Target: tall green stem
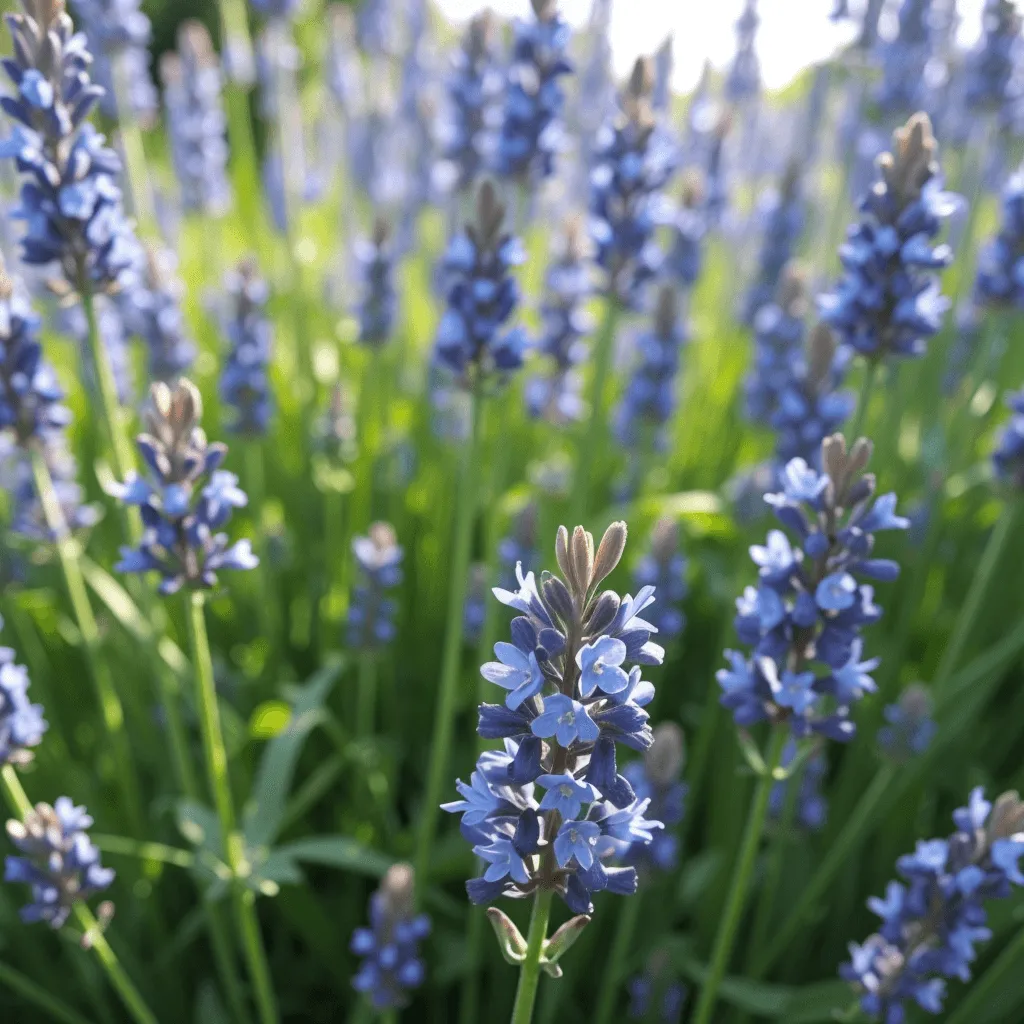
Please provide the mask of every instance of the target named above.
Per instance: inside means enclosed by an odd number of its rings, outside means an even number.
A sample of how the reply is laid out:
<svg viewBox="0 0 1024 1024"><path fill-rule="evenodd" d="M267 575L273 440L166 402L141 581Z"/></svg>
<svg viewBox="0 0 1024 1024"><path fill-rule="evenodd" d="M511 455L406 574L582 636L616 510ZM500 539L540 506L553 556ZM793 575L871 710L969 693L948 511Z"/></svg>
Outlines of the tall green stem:
<svg viewBox="0 0 1024 1024"><path fill-rule="evenodd" d="M933 689L937 697L941 695L958 663L968 640L973 634L995 576L1003 559L1007 545L1014 533L1014 528L1020 516L1021 503L1018 501L1005 507L990 536L957 619L953 632L933 679Z"/></svg>
<svg viewBox="0 0 1024 1024"><path fill-rule="evenodd" d="M83 643L90 672L97 696L105 729L110 738L118 782L125 802L125 810L134 833L142 832L142 813L136 770L133 763L126 730L123 707L101 647L101 640L78 560L78 545L70 535L48 466L41 451L34 447L30 453L34 479L48 529L53 534L68 596Z"/></svg>
<svg viewBox="0 0 1024 1024"><path fill-rule="evenodd" d="M239 935L249 971L261 1024L276 1024L278 1017L272 983L255 910L255 895L245 887L243 880L250 868L246 862L243 837L237 830L228 770L228 761L221 728L212 661L205 621L204 596L200 591L187 594L187 615L196 690L196 703L199 715L208 782L220 824L225 854L233 875L232 893Z"/></svg>
<svg viewBox="0 0 1024 1024"><path fill-rule="evenodd" d="M136 1024L157 1024L157 1020L121 966L117 956L109 945L92 912L84 902L79 901L73 906L76 918L89 940L88 948L94 951L110 981ZM0 772L0 777L6 801L12 812L23 820L33 809L16 773L11 765L4 765Z"/></svg>
<svg viewBox="0 0 1024 1024"><path fill-rule="evenodd" d="M848 439L851 443L862 436L864 426L872 392L879 373L880 366L877 360L870 360L865 367L865 372L852 425L850 430Z"/></svg>
<svg viewBox="0 0 1024 1024"><path fill-rule="evenodd" d="M531 1024L540 976L540 963L546 938L553 893L551 889L538 889L535 896L528 932L526 956L521 966L511 1024Z"/></svg>
<svg viewBox="0 0 1024 1024"><path fill-rule="evenodd" d="M625 901L619 912L615 935L610 953L607 955L594 1024L611 1024L614 1015L619 987L623 977L623 968L628 962L633 943L642 904L642 891Z"/></svg>
<svg viewBox="0 0 1024 1024"><path fill-rule="evenodd" d="M589 417L586 430L579 435L580 445L576 454L574 489L571 509L570 526L582 523L587 511L588 496L592 466L601 450L601 440L605 424L604 415L604 395L612 361L616 331L622 309L616 298L608 297L605 301L603 320L593 348L593 373L590 392Z"/></svg>
<svg viewBox="0 0 1024 1024"><path fill-rule="evenodd" d="M716 1003L718 992L726 971L746 902L766 817L771 789L774 782L773 772L779 766L786 737L785 728L774 728L772 734L766 763L768 771L758 779L748 816L738 858L734 869L726 906L719 924L707 976L704 981L692 1024L710 1024Z"/></svg>
<svg viewBox="0 0 1024 1024"><path fill-rule="evenodd" d="M415 856L415 876L418 893L422 892L428 881L431 852L437 828L440 801L448 764L457 700L463 638L463 614L477 500L483 409L483 398L475 391L472 397L472 423L469 443L464 453L457 499L453 552L449 567L449 596L439 695L434 723L425 794Z"/></svg>
<svg viewBox="0 0 1024 1024"><path fill-rule="evenodd" d="M359 737L363 738L373 735L375 730L377 666L374 654L368 650L360 653L359 666L359 673L357 697L357 711L356 730Z"/></svg>
<svg viewBox="0 0 1024 1024"><path fill-rule="evenodd" d="M108 355L99 331L91 285L83 272L79 276L78 289L86 319L89 345L93 370L99 390L103 416L114 461L114 468L119 479L124 481L132 467L132 457L130 443L123 426L115 379Z"/></svg>

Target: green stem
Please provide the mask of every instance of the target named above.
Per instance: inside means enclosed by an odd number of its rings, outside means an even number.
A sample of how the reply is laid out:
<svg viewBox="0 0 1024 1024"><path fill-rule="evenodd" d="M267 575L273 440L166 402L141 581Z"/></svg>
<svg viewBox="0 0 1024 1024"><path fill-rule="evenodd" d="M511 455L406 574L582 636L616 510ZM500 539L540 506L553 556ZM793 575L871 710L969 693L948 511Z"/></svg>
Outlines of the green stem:
<svg viewBox="0 0 1024 1024"><path fill-rule="evenodd" d="M187 869L193 868L196 863L196 857L191 851L173 847L158 842L140 841L125 837L111 835L93 834L90 838L101 851L155 861Z"/></svg>
<svg viewBox="0 0 1024 1024"><path fill-rule="evenodd" d="M91 1024L88 1020L69 1007L52 996L49 991L14 969L0 962L0 988L5 988L19 995L25 1000L32 1003L46 1013L46 1020L68 1024Z"/></svg>
<svg viewBox="0 0 1024 1024"><path fill-rule="evenodd" d="M123 427L121 409L117 394L116 383L107 352L99 331L93 295L84 271L79 274L78 289L86 319L92 367L99 389L103 416L114 461L114 468L119 480L125 481L132 467L132 458L129 440Z"/></svg>
<svg viewBox="0 0 1024 1024"><path fill-rule="evenodd" d="M848 436L848 440L851 444L862 435L872 392L879 373L880 365L877 360L872 360L866 364L864 377L859 395L854 417Z"/></svg>
<svg viewBox="0 0 1024 1024"><path fill-rule="evenodd" d="M278 1017L270 975L255 913L254 894L249 890L243 890L242 879L249 869L245 856L243 836L237 831L229 778L227 757L221 726L210 650L205 621L204 596L200 591L187 594L187 615L192 658L195 673L196 703L199 715L208 783L214 802L220 824L226 858L233 875L232 892L238 930L253 987L261 1024L276 1024Z"/></svg>
<svg viewBox="0 0 1024 1024"><path fill-rule="evenodd" d="M571 505L570 530L574 525L582 523L587 511L588 494L592 464L597 460L601 447L602 433L605 425L603 400L612 360L616 330L622 308L616 299L609 297L605 301L603 321L593 347L593 373L590 392L589 417L586 431L579 435L580 445L576 454L574 489Z"/></svg>
<svg viewBox="0 0 1024 1024"><path fill-rule="evenodd" d="M91 606L79 563L77 542L70 535L48 466L41 451L33 446L30 455L34 479L47 526L54 538L69 600L83 643L90 672L97 696L105 729L110 738L112 752L117 768L117 777L125 803L125 809L133 832L142 832L141 801L125 725L124 710L102 651L100 634Z"/></svg>
<svg viewBox="0 0 1024 1024"><path fill-rule="evenodd" d="M121 966L116 955L109 945L89 907L79 900L74 906L75 915L89 941L88 948L94 950L108 977L136 1024L157 1024L156 1018L149 1009ZM34 810L13 767L9 764L0 769L0 776L5 798L12 812L22 820Z"/></svg>
<svg viewBox="0 0 1024 1024"><path fill-rule="evenodd" d="M272 659L280 648L280 631L277 596L280 592L269 555L268 534L263 519L266 496L266 477L263 444L258 438L250 438L245 443L246 482L251 508L251 515L260 562L259 571L262 577L262 586L258 598L261 626L267 646L267 663L273 671Z"/></svg>
<svg viewBox="0 0 1024 1024"><path fill-rule="evenodd" d="M399 1017L398 1011L395 1009L384 1010L380 1015L380 1020L381 1024L397 1024Z"/></svg>
<svg viewBox="0 0 1024 1024"><path fill-rule="evenodd" d="M611 1024L616 1006L619 987L634 944L634 938L642 904L642 891L625 901L619 912L617 925L612 947L606 959L605 969L597 1005L597 1013L594 1024Z"/></svg>
<svg viewBox="0 0 1024 1024"><path fill-rule="evenodd" d="M1019 518L1021 506L1019 502L1007 506L992 531L959 614L952 634L933 678L932 688L937 698L941 696L962 655L965 645L974 632L985 601L1004 556L1007 545L1014 533L1014 527Z"/></svg>
<svg viewBox="0 0 1024 1024"><path fill-rule="evenodd" d="M535 896L528 932L526 956L521 966L511 1024L531 1024L534 1006L540 978L540 963L547 932L553 893L551 889L538 889Z"/></svg>
<svg viewBox="0 0 1024 1024"><path fill-rule="evenodd" d="M895 773L893 767L887 763L879 768L874 778L845 822L841 831L829 848L823 860L807 884L801 887L800 892L783 923L775 932L771 942L753 963L751 974L753 978L762 978L805 924L804 918L807 911L824 892L855 846L863 837L863 829L891 785Z"/></svg>
<svg viewBox="0 0 1024 1024"><path fill-rule="evenodd" d="M358 686L356 735L361 738L372 736L375 730L376 696L377 684L377 666L374 654L368 651L363 651L360 656Z"/></svg>
<svg viewBox="0 0 1024 1024"><path fill-rule="evenodd" d="M472 427L461 469L450 572L449 597L439 694L434 723L424 802L421 811L421 823L417 838L415 861L415 878L418 894L422 894L428 882L432 847L438 823L439 805L446 774L456 711L463 639L463 612L472 544L479 474L479 458L482 430L483 398L475 391L472 397Z"/></svg>
<svg viewBox="0 0 1024 1024"><path fill-rule="evenodd" d="M974 981L964 998L947 1019L947 1024L971 1024L979 1019L995 988L1009 974L1016 974L1019 979L1020 964L1024 963L1024 928L1022 928L1003 950L995 961L979 978Z"/></svg>
<svg viewBox="0 0 1024 1024"><path fill-rule="evenodd" d="M784 728L775 728L772 732L766 763L768 771L758 779L749 811L739 854L734 868L725 910L719 923L708 972L701 989L700 997L693 1018L693 1024L710 1024L716 1003L718 992L726 971L746 902L767 812L771 789L774 783L773 772L779 766L787 734Z"/></svg>
<svg viewBox="0 0 1024 1024"><path fill-rule="evenodd" d="M133 1020L138 1024L157 1024L157 1019L149 1008L121 965L90 909L83 901L75 904L74 912L77 920L89 942L89 948L94 951L111 983Z"/></svg>

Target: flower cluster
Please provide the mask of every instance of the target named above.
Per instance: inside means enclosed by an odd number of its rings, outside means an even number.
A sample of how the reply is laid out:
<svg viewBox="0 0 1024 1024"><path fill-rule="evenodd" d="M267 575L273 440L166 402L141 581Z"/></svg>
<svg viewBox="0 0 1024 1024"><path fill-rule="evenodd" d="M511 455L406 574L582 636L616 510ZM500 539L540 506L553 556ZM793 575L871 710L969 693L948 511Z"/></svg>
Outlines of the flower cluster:
<svg viewBox="0 0 1024 1024"><path fill-rule="evenodd" d="M445 161L451 166L454 185L459 191L470 188L485 169L494 163L500 117L499 101L504 90L504 80L498 59L497 42L497 24L493 13L488 10L472 18L464 35L462 45L456 52L450 77L447 84L449 111L445 124L446 136L444 150Z"/></svg>
<svg viewBox="0 0 1024 1024"><path fill-rule="evenodd" d="M650 59L641 58L636 63L621 97L619 114L599 131L590 182L591 231L596 247L596 261L605 273L604 288L607 293L628 306L635 306L641 301L643 286L655 276L662 262L662 255L654 237L657 226L664 218L662 190L675 170L675 152L665 133L660 130L652 107L653 69Z"/></svg>
<svg viewBox="0 0 1024 1024"><path fill-rule="evenodd" d="M737 51L732 64L727 74L724 89L727 99L732 103L736 104L757 96L761 88L761 73L760 64L755 48L757 31L761 20L756 9L758 0L746 0L744 9L736 23Z"/></svg>
<svg viewBox="0 0 1024 1024"><path fill-rule="evenodd" d="M828 811L827 801L820 791L821 783L827 771L827 762L822 749L817 749L809 756L800 769L798 778L791 777L774 783L769 794L768 817L774 822L785 820L790 786L797 785L792 822L802 829L811 832L819 831L826 823ZM780 764L781 769L790 769L798 755L798 744L790 737L783 748Z"/></svg>
<svg viewBox="0 0 1024 1024"><path fill-rule="evenodd" d="M933 55L934 43L932 0L904 0L899 9L897 36L881 45L882 80L875 94L875 99L880 109L887 113L903 115L922 108L928 97L928 64Z"/></svg>
<svg viewBox="0 0 1024 1024"><path fill-rule="evenodd" d="M361 299L358 306L359 342L375 349L382 346L392 337L398 304L394 281L395 259L391 238L391 228L387 221L379 217L375 220L371 237L360 241L357 245L355 254L359 265L359 276L361 284Z"/></svg>
<svg viewBox="0 0 1024 1024"><path fill-rule="evenodd" d="M779 468L798 456L812 465L817 465L822 441L840 428L853 412L855 400L851 392L838 390L844 381L849 352L838 347L833 332L820 322L812 330L808 338L805 353L790 363L791 376L783 382L776 397L778 401L769 422L776 433L775 460Z"/></svg>
<svg viewBox="0 0 1024 1024"><path fill-rule="evenodd" d="M475 387L494 374L513 370L521 367L527 338L522 328L505 329L505 325L516 309L519 301L519 287L510 270L524 259L520 243L504 230L505 208L491 182L485 181L478 190L475 220L451 241L445 254L443 272L446 287L447 309L439 325L435 345L435 359L443 367L455 375L461 385L468 388Z"/></svg>
<svg viewBox="0 0 1024 1024"><path fill-rule="evenodd" d="M996 306L1006 306L1017 309L1024 308L1024 168L1020 168L1009 178L1002 192L1002 222L998 234L980 249L975 287L975 302Z"/></svg>
<svg viewBox="0 0 1024 1024"><path fill-rule="evenodd" d="M226 118L223 106L221 72L209 33L201 22L191 20L183 23L178 32L178 51L165 53L160 63L170 149L183 209L189 213L201 212L216 216L226 213L231 201L231 188L227 177L228 148L226 134Z"/></svg>
<svg viewBox="0 0 1024 1024"><path fill-rule="evenodd" d="M263 17L270 20L294 18L298 13L304 0L251 0L253 8Z"/></svg>
<svg viewBox="0 0 1024 1024"><path fill-rule="evenodd" d="M362 582L354 588L348 612L348 642L351 647L365 649L388 644L395 636L395 601L386 595L402 581L401 565L404 555L402 547L398 545L394 529L389 523L377 522L370 526L368 536L356 536L352 543L352 551L362 575Z"/></svg>
<svg viewBox="0 0 1024 1024"><path fill-rule="evenodd" d="M986 108L999 110L1007 100L1016 65L1019 60L1021 24L1021 17L1013 0L986 0L982 21L982 37L968 64L964 99L968 108Z"/></svg>
<svg viewBox="0 0 1024 1024"><path fill-rule="evenodd" d="M76 807L67 796L58 797L54 807L42 802L25 815L24 821L9 820L6 825L7 834L21 856L6 857L4 880L31 886L32 902L21 909L20 916L24 922L44 921L57 930L67 921L74 904L108 888L115 876L114 871L101 865L99 852L85 831L94 823L83 807Z"/></svg>
<svg viewBox="0 0 1024 1024"><path fill-rule="evenodd" d="M755 423L770 425L779 404L781 394L795 377L795 367L799 360L805 337L804 319L807 311L807 286L805 270L795 262L787 265L780 275L774 300L760 306L753 320L754 334L754 361L745 383L746 415Z"/></svg>
<svg viewBox="0 0 1024 1024"><path fill-rule="evenodd" d="M537 532L538 508L535 502L531 501L526 504L513 516L510 531L499 543L497 552L500 563L505 567L500 582L506 589L515 590L518 582L514 567L520 565L527 571L532 570L539 562L539 553L537 549Z"/></svg>
<svg viewBox="0 0 1024 1024"><path fill-rule="evenodd" d="M874 589L862 579L892 581L900 569L894 561L871 557L877 531L908 528L908 521L896 515L894 493L874 498L875 479L864 471L871 454L871 443L861 438L848 451L842 435L833 435L822 444L822 472L814 471L803 459L793 459L781 473L783 491L765 496L781 523L799 539L795 546L783 530L770 531L766 545L751 547L751 557L759 569L759 586L749 587L737 602L736 630L742 642L752 648L752 656L726 651L731 667L718 671L722 704L732 711L737 724L745 727L762 720L788 724L797 739L813 733L844 742L856 733L849 708L876 687L870 673L878 664L876 659L862 661L862 628L879 620L883 611L874 602Z"/></svg>
<svg viewBox="0 0 1024 1024"><path fill-rule="evenodd" d="M820 298L821 317L839 332L842 341L869 360L893 356L921 356L927 339L937 334L948 306L934 271L947 265L953 256L948 245L933 245L943 222L957 207L957 198L942 190L934 136L927 115L916 114L894 134L894 153L885 153L876 160L881 178L861 201L862 220L851 229L840 253L845 273L834 292Z"/></svg>
<svg viewBox="0 0 1024 1024"><path fill-rule="evenodd" d="M675 723L665 722L653 730L653 744L641 760L632 762L623 769L623 774L632 787L638 801L649 801L648 813L665 827L654 833L652 841L634 840L624 847L621 855L623 862L636 867L641 874L672 871L677 867L679 856L679 840L673 829L681 823L684 816L687 785L680 780L685 761L685 744L683 732Z"/></svg>
<svg viewBox="0 0 1024 1024"><path fill-rule="evenodd" d="M681 634L686 624L686 618L681 606L688 593L687 574L687 559L680 549L678 524L666 516L656 522L651 532L649 549L634 568L633 579L637 590L652 586L659 595L658 605L649 612L648 618L656 627L660 637L669 640Z"/></svg>
<svg viewBox="0 0 1024 1024"><path fill-rule="evenodd" d="M499 660L482 666L482 676L509 692L503 704L482 704L479 709L479 733L485 740L503 739L504 750L483 752L469 784L458 781L459 800L443 805L446 811L462 814L462 832L487 867L482 877L466 883L473 903L489 903L502 895L524 897L542 888L558 893L575 914L592 913L591 895L598 890L632 894L638 885L635 868L608 865L622 844L649 843L661 823L644 818L651 801L639 798L616 764L616 744L643 752L651 747L653 736L644 707L653 698L653 686L641 679L642 665L660 664L665 652L650 639L655 628L639 616L654 601L653 588L646 588L633 597L598 588L620 561L627 536L624 522L610 526L595 554L593 538L580 526L570 536L563 526L557 533L556 554L562 576L517 572L519 591L494 590L497 599L520 614L512 621L512 643L497 643L494 651Z"/></svg>
<svg viewBox="0 0 1024 1024"><path fill-rule="evenodd" d="M136 287L122 293L119 303L124 321L133 334L147 345L149 377L154 380L172 381L192 367L197 355L196 343L190 334L182 308L184 285L177 273L177 256L173 249L148 247L145 269Z"/></svg>
<svg viewBox="0 0 1024 1024"><path fill-rule="evenodd" d="M687 329L681 314L679 297L673 285L666 285L660 289L651 329L640 334L636 342L637 362L620 404L615 412L614 431L620 443L627 447L637 446L647 430L654 431L656 446L663 447L667 441L664 432L676 408L679 370L682 350L688 339Z"/></svg>
<svg viewBox="0 0 1024 1024"><path fill-rule="evenodd" d="M414 895L413 870L409 865L400 863L388 868L379 888L370 899L370 926L357 929L352 936L349 949L362 960L352 983L354 988L367 996L375 1009L380 1011L407 1005L409 991L421 985L425 977L425 966L419 955L419 943L431 933L431 922L427 915L414 913Z"/></svg>
<svg viewBox="0 0 1024 1024"><path fill-rule="evenodd" d="M927 688L919 684L912 684L903 691L897 703L886 706L883 713L887 724L879 729L877 738L879 747L888 758L899 763L908 761L922 754L930 744L938 730L932 715L932 703L931 695Z"/></svg>
<svg viewBox="0 0 1024 1024"><path fill-rule="evenodd" d="M266 281L259 275L255 260L250 258L242 261L225 279L228 307L224 328L229 344L229 350L220 383L220 395L224 402L235 410L236 416L231 429L238 433L251 436L260 436L266 434L273 408L273 402L268 376L273 344L273 328L265 313L269 292Z"/></svg>
<svg viewBox="0 0 1024 1024"><path fill-rule="evenodd" d="M688 989L677 977L672 974L668 954L661 950L653 954L646 963L644 973L636 975L628 981L627 987L629 998L627 1017L631 1020L656 1021L660 1024L679 1024L688 994Z"/></svg>
<svg viewBox="0 0 1024 1024"><path fill-rule="evenodd" d="M503 116L497 151L497 167L500 174L532 183L540 182L553 175L555 158L562 141L561 119L565 98L560 79L573 70L566 56L570 35L569 26L558 13L556 0L530 0L535 18L531 21L516 20L514 28L515 36L506 86Z"/></svg>
<svg viewBox="0 0 1024 1024"><path fill-rule="evenodd" d="M1007 396L1007 404L1011 411L1010 422L1004 427L992 457L996 476L1015 490L1024 490L1024 390Z"/></svg>
<svg viewBox="0 0 1024 1024"><path fill-rule="evenodd" d="M746 323L753 324L759 310L774 299L784 269L793 257L805 223L806 215L804 198L802 194L799 167L794 163L787 169L779 189L771 191L762 203L760 212L763 229L756 279L750 288L744 302L743 318Z"/></svg>
<svg viewBox="0 0 1024 1024"><path fill-rule="evenodd" d="M3 468L4 487L11 499L10 532L34 540L55 540L43 514L28 453L29 447L38 446L51 475L65 525L73 530L94 525L98 517L96 507L82 504L82 492L77 482L77 467L67 445L65 430L71 419L70 411L63 404L64 394L53 368L44 358L38 335L40 323L25 297L0 268L0 462Z"/></svg>
<svg viewBox="0 0 1024 1024"><path fill-rule="evenodd" d="M0 765L8 764L17 765L28 763L32 757L32 748L38 745L48 727L41 705L31 703L28 696L29 677L26 667L14 663L14 653L10 648L0 647Z"/></svg>
<svg viewBox="0 0 1024 1024"><path fill-rule="evenodd" d="M136 444L148 471L145 477L133 475L113 491L122 501L140 508L144 531L138 548L122 547L118 571L129 573L158 572L162 578L158 591L167 596L183 588L209 589L217 585L217 573L224 569L249 570L259 564L247 539L230 544L226 533L220 531L227 524L234 508L244 507L248 500L235 475L219 468L228 452L225 444L208 442L199 424L202 413L201 397L193 384L183 377L172 386L159 382L151 386L151 403L145 414L148 430L138 436Z"/></svg>
<svg viewBox="0 0 1024 1024"><path fill-rule="evenodd" d="M105 92L99 103L103 114L110 119L136 119L147 128L153 122L158 108L158 95L150 73L150 51L152 28L149 18L141 9L141 0L70 0L71 7L93 57L90 75ZM119 109L122 102L127 109Z"/></svg>
<svg viewBox="0 0 1024 1024"><path fill-rule="evenodd" d="M92 58L61 4L38 5L25 0L26 13L7 16L14 44L14 56L2 64L17 93L4 98L4 110L15 123L11 135L0 144L0 157L13 158L25 177L15 215L27 225L21 244L24 263L43 267L59 262L67 288L113 289L133 267L138 245L123 212L117 179L121 171L120 160L93 126L84 120L104 91L90 80L88 69ZM48 24L38 24L33 14L43 15L51 17Z"/></svg>
<svg viewBox="0 0 1024 1024"><path fill-rule="evenodd" d="M985 903L1009 897L1014 886L1024 885L1019 862L1024 853L1024 805L1015 792L1004 793L993 804L985 799L981 787L972 790L968 805L953 814L956 831L947 839L919 840L915 852L898 858L897 869L905 882L890 882L884 898L872 898L867 905L881 919L880 929L862 944L850 943L850 961L841 965L840 976L854 984L861 996L860 1007L869 1016L889 1024L905 1021L906 1007L914 1003L930 1014L942 1013L947 977L969 981L977 944L990 938Z"/></svg>
<svg viewBox="0 0 1024 1024"><path fill-rule="evenodd" d="M589 241L580 218L574 217L567 222L558 257L549 266L546 279L546 291L541 306L543 330L535 351L551 360L550 372L543 376L532 376L525 387L525 399L530 414L560 425L582 418L583 405L580 395L581 382L577 368L587 357L586 338L594 325L585 305L592 291Z"/></svg>

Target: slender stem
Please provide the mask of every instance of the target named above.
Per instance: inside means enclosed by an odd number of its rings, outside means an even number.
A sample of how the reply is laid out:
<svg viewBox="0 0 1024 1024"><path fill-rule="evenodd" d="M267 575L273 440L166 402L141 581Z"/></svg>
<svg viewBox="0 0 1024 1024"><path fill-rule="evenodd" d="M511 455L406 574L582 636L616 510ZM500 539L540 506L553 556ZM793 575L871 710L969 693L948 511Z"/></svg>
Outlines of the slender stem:
<svg viewBox="0 0 1024 1024"><path fill-rule="evenodd" d="M540 978L540 963L547 931L553 893L551 889L538 889L535 896L530 922L527 940L527 952L521 967L511 1024L531 1024L534 1006Z"/></svg>
<svg viewBox="0 0 1024 1024"><path fill-rule="evenodd" d="M864 426L872 392L878 376L880 366L878 360L871 360L866 364L864 377L848 439L851 443L862 436Z"/></svg>
<svg viewBox="0 0 1024 1024"><path fill-rule="evenodd" d="M153 860L187 869L193 868L197 862L193 851L173 847L158 842L140 841L125 837L111 835L93 834L90 838L101 851L149 860Z"/></svg>
<svg viewBox="0 0 1024 1024"><path fill-rule="evenodd" d="M269 550L268 534L263 521L263 515L266 496L266 476L263 442L256 437L247 439L245 446L246 483L251 507L251 514L260 563L259 570L262 577L261 592L258 596L260 621L268 651L267 663L273 668L272 660L280 649L280 631L277 596L279 591Z"/></svg>
<svg viewBox="0 0 1024 1024"><path fill-rule="evenodd" d="M249 868L245 861L244 840L237 830L229 778L227 756L222 733L211 657L205 621L204 596L201 592L187 594L187 615L193 665L195 671L196 703L199 714L208 782L220 824L226 858L233 875L232 891L238 929L255 995L260 1021L264 1024L274 1024L278 1019L274 995L254 907L254 894L249 890L243 890L242 878Z"/></svg>
<svg viewBox="0 0 1024 1024"><path fill-rule="evenodd" d="M34 480L48 529L53 535L70 603L83 642L90 673L97 696L105 729L110 738L112 751L117 767L117 776L132 831L142 832L141 801L125 725L124 710L102 651L100 634L91 606L79 563L77 542L70 535L44 454L34 446L30 452Z"/></svg>
<svg viewBox="0 0 1024 1024"><path fill-rule="evenodd" d="M34 1004L46 1014L46 1020L68 1024L91 1024L88 1020L70 1007L56 999L48 990L9 966L0 961L0 988L5 988L19 995L26 1001Z"/></svg>
<svg viewBox="0 0 1024 1024"><path fill-rule="evenodd" d="M593 1024L611 1024L616 1006L619 987L633 946L636 927L639 920L643 893L641 891L625 901L619 912L616 930L611 950L606 959L605 969L597 1005L597 1013Z"/></svg>
<svg viewBox="0 0 1024 1024"><path fill-rule="evenodd" d="M843 827L808 883L802 887L786 918L773 935L772 941L754 961L751 974L755 978L763 977L804 925L804 918L807 911L824 892L855 846L863 837L863 829L893 781L894 768L888 763L879 768L874 778L845 822Z"/></svg>
<svg viewBox="0 0 1024 1024"><path fill-rule="evenodd" d="M128 1012L136 1024L157 1024L157 1019L149 1008L118 960L90 909L84 902L77 902L74 909L75 916L89 940L89 948L94 951L110 981Z"/></svg>
<svg viewBox="0 0 1024 1024"><path fill-rule="evenodd" d="M114 467L119 479L125 480L132 466L131 446L122 422L122 411L118 399L116 383L106 348L100 335L91 288L84 271L79 275L78 288L86 320L92 370L99 389L103 416L114 461Z"/></svg>
<svg viewBox="0 0 1024 1024"><path fill-rule="evenodd" d="M1020 516L1021 502L1015 502L1004 509L990 536L957 619L954 629L935 674L932 687L936 696L941 696L962 655L965 645L974 632L978 619L1004 556L1007 545L1014 533L1014 528Z"/></svg>
<svg viewBox="0 0 1024 1024"><path fill-rule="evenodd" d="M593 374L591 383L588 424L585 432L579 434L580 444L576 457L574 488L570 526L582 523L587 511L588 494L592 465L601 450L602 431L605 425L603 400L611 365L617 326L621 312L621 306L614 297L608 297L605 301L603 321L595 341L593 352Z"/></svg>
<svg viewBox="0 0 1024 1024"><path fill-rule="evenodd" d="M964 998L947 1019L947 1024L971 1024L979 1019L994 990L1007 975L1013 973L1019 978L1020 967L1024 960L1024 928L1021 928L996 959L983 974L974 981Z"/></svg>
<svg viewBox="0 0 1024 1024"><path fill-rule="evenodd" d="M482 430L483 398L475 391L472 397L472 427L461 469L450 572L449 598L437 710L435 716L427 781L415 856L415 881L420 896L428 883L431 852L436 832L441 794L448 765L457 701L462 652L464 619L463 612L472 543L479 474L479 456Z"/></svg>
<svg viewBox="0 0 1024 1024"><path fill-rule="evenodd" d="M377 664L374 654L368 650L360 653L359 664L356 735L363 738L374 735L375 727L377 677Z"/></svg>
<svg viewBox="0 0 1024 1024"><path fill-rule="evenodd" d="M708 972L701 989L699 1001L693 1017L693 1024L710 1024L716 1003L718 991L725 974L745 905L767 812L771 789L774 782L773 773L780 763L787 733L784 728L774 728L766 761L768 772L758 779L748 816L738 858L734 868L726 906L718 928Z"/></svg>
<svg viewBox="0 0 1024 1024"><path fill-rule="evenodd" d="M122 968L115 954L107 942L92 912L84 902L80 901L74 905L74 913L85 934L90 940L89 947L95 951L109 979L121 998L136 1024L157 1024L156 1019ZM6 801L12 812L22 820L34 810L13 767L7 763L0 770L0 779Z"/></svg>
<svg viewBox="0 0 1024 1024"><path fill-rule="evenodd" d="M462 988L460 1003L459 1024L478 1024L483 965L482 948L485 940L486 930L485 908L472 905L469 909L469 921L467 931L466 969L467 976Z"/></svg>

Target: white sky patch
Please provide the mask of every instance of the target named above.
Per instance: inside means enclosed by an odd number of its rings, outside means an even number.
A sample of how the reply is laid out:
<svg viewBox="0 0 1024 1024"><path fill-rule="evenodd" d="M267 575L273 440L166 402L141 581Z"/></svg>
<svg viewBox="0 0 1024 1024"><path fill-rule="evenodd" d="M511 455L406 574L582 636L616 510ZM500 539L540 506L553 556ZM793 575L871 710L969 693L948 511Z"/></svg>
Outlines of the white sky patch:
<svg viewBox="0 0 1024 1024"><path fill-rule="evenodd" d="M676 91L686 92L694 87L706 58L717 68L727 67L735 50L734 25L744 6L744 0L613 0L611 38L616 75L624 78L638 54L652 53L670 33L673 37L675 64L673 80ZM832 0L762 0L758 7L761 20L757 44L764 82L769 89L784 86L809 65L827 58L840 46L849 41L854 31L849 25L836 26L828 18ZM440 11L458 23L489 7L504 17L527 16L530 0L436 0ZM959 0L958 9L961 19L960 41L968 46L978 39L983 0ZM562 0L560 7L565 17L575 26L586 25L592 0Z"/></svg>

